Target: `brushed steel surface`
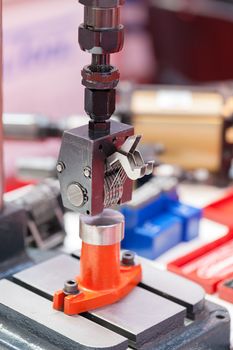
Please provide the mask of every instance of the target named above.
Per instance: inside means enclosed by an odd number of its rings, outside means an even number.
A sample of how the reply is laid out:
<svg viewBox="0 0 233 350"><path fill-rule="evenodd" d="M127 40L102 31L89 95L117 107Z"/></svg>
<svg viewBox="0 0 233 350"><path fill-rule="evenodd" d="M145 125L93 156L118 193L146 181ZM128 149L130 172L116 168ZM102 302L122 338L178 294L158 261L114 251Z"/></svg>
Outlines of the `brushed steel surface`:
<svg viewBox="0 0 233 350"><path fill-rule="evenodd" d="M0 280L0 303L28 318L42 325L76 343L77 343L77 349L109 349L123 350L127 349L127 342L125 338L81 316L70 317L61 312L54 310L50 301L24 288L6 280Z"/></svg>
<svg viewBox="0 0 233 350"><path fill-rule="evenodd" d="M142 285L146 288L155 292L160 295L165 295L163 296L167 298L175 301L180 304L185 306L191 313L195 313L202 310L204 306L205 298L205 292L202 287L195 283L189 280L168 271L156 268L153 262L148 260L144 258L138 257L138 260L141 262L143 271ZM72 255L78 258L80 257L80 251L76 251Z"/></svg>
<svg viewBox="0 0 233 350"><path fill-rule="evenodd" d="M82 188L79 183L73 183L69 185L67 189L67 195L68 199L73 206L76 207L82 207L85 202L84 192Z"/></svg>
<svg viewBox="0 0 233 350"><path fill-rule="evenodd" d="M156 292L161 295L166 295L170 297L170 299L180 303L180 304L186 306L189 312L194 313L201 311L204 307L205 297L205 292L203 288L197 284L191 281L166 270L160 270L155 267L152 262L146 259L140 258L141 260L143 271L143 275L142 284L146 286L151 290Z"/></svg>
<svg viewBox="0 0 233 350"><path fill-rule="evenodd" d="M32 286L48 296L52 296L55 291L63 289L64 284L67 280L71 280L79 274L79 261L67 255L60 255L25 270L14 275L14 279L15 278L23 282Z"/></svg>
<svg viewBox="0 0 233 350"><path fill-rule="evenodd" d="M122 335L129 338L131 344L135 344L139 346L150 340L156 340L161 335L165 335L176 328L184 325L184 318L186 313L186 309L179 305L137 286L131 293L119 302L99 309L91 312L91 315L100 319L102 325L110 324L112 329L119 332Z"/></svg>
<svg viewBox="0 0 233 350"><path fill-rule="evenodd" d="M99 246L112 245L121 242L124 237L124 216L120 212L113 210L109 209L105 209L102 213L96 216L90 216L80 215L80 227L79 234L82 241L88 244Z"/></svg>
<svg viewBox="0 0 233 350"><path fill-rule="evenodd" d="M91 28L95 30L103 30L117 28L120 24L120 9L119 7L107 8L101 8L85 6L84 9L84 24L89 28Z"/></svg>
<svg viewBox="0 0 233 350"><path fill-rule="evenodd" d="M91 312L89 313L89 317L98 323L110 329L115 331L129 339L130 343L139 346L145 342L155 339L161 334L165 334L177 327L184 325L184 318L186 313L186 309L178 304L138 287L136 287L129 295L117 303ZM78 274L79 262L77 259L64 255L60 256L16 274L14 278L22 283L42 292L51 298L55 290L63 288L65 276L65 271L69 272L69 276L74 273L73 277Z"/></svg>

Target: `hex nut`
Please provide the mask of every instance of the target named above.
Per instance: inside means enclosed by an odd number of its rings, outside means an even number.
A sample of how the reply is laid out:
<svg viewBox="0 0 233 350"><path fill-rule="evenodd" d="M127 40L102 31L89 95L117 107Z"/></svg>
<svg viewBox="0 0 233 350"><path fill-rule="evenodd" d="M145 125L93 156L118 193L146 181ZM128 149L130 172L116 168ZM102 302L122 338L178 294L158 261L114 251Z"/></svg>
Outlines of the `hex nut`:
<svg viewBox="0 0 233 350"><path fill-rule="evenodd" d="M90 118L98 122L104 121L109 119L111 117L115 110L116 96L116 91L114 90L93 90L85 88L85 109L86 113L90 116Z"/></svg>
<svg viewBox="0 0 233 350"><path fill-rule="evenodd" d="M82 71L82 78L83 76L82 84L86 87L90 89L114 89L117 85L119 81L120 75L119 70L115 67L108 66L110 67L109 71L105 72L101 70L102 65L95 68L100 68L99 71L93 71L91 70L92 66L85 66L83 70Z"/></svg>
<svg viewBox="0 0 233 350"><path fill-rule="evenodd" d="M79 28L79 43L80 47L83 51L87 51L93 54L109 54L119 52L123 48L124 40L124 28L122 25L117 28L107 31L95 31L87 28L82 24Z"/></svg>

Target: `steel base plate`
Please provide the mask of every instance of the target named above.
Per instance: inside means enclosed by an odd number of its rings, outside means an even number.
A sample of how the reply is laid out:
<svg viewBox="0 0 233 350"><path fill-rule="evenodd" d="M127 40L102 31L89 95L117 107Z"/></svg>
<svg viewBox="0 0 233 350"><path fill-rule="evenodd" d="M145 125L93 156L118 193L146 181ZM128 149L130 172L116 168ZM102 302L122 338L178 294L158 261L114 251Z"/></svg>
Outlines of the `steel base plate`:
<svg viewBox="0 0 233 350"><path fill-rule="evenodd" d="M101 308L92 312L76 316L68 316L52 309L52 297L55 290L62 288L64 281L77 275L79 271L79 262L78 258L62 255L53 258L14 275L12 281L0 280L0 348L27 350L37 348L44 350L65 349L113 349L120 350L132 348L136 349L165 350L225 350L230 349L230 321L227 311L221 307L205 301L203 289L194 284L168 272L159 270L145 260L142 260L144 275L142 284L126 297L113 305ZM161 283L158 281L161 275Z"/></svg>

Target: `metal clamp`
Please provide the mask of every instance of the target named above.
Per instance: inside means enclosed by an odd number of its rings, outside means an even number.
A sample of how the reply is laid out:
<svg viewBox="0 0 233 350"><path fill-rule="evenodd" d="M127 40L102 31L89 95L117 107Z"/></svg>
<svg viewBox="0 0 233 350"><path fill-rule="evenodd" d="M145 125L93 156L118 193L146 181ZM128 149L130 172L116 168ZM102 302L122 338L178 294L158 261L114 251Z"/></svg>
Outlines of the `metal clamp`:
<svg viewBox="0 0 233 350"><path fill-rule="evenodd" d="M119 162L124 170L127 176L132 180L136 180L146 175L150 175L153 170L154 161L147 162L149 163L144 163L143 159L139 151L136 149L140 141L141 137L140 135L135 135L128 138L119 150L111 155L111 156L107 158L107 162L110 167L113 167L115 163Z"/></svg>

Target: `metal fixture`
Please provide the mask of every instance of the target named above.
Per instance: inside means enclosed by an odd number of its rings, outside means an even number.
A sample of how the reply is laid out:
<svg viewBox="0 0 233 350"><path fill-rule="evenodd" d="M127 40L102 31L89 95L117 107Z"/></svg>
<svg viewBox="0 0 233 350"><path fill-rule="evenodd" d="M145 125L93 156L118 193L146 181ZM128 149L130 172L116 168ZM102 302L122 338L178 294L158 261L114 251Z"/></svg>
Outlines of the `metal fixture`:
<svg viewBox="0 0 233 350"><path fill-rule="evenodd" d="M110 64L110 54L118 52L122 49L124 37L124 28L120 23L120 6L124 4L124 0L78 0L84 7L84 22L79 28L79 42L81 49L92 54L92 62L82 70L82 83L85 87L85 110L90 118L89 124L66 132L63 137L58 164L65 164L67 171L58 171L58 178L60 182L62 199L65 207L82 214L80 220L80 236L82 240L82 251L80 265L80 274L76 279L83 296L67 297L63 291L58 291L54 296L54 308L71 315L83 312L115 302L127 295L141 280L141 268L140 264L129 263L129 258L126 264L121 264L120 257L120 243L124 235L124 219L122 215L106 208L127 202L132 198L133 181L153 172L153 161L145 164L137 148L141 136L134 136L134 129L128 125L109 120L115 110L116 93L115 89L119 80L119 70Z"/></svg>
<svg viewBox="0 0 233 350"><path fill-rule="evenodd" d="M22 189L15 190L14 192L5 196L6 203L12 204L19 208L25 209L25 222L27 226L27 232L24 237L26 246L31 246L36 247L42 250L47 250L58 246L63 243L65 237L65 233L63 215L61 205L59 184L57 180L52 179L48 179L36 185L27 186Z"/></svg>
<svg viewBox="0 0 233 350"><path fill-rule="evenodd" d="M3 111L2 106L3 99L2 98L2 68L3 64L2 59L2 29L1 31L2 25L2 1L0 4L1 15L0 16L0 68L1 66L0 73L0 211L4 210L3 209L3 203L4 183L3 164L3 126L2 115Z"/></svg>
<svg viewBox="0 0 233 350"><path fill-rule="evenodd" d="M130 292L141 280L141 265L132 263L132 254L125 264L120 264L120 243L123 238L124 232L124 219L123 215L110 209L105 209L101 214L93 217L89 217L84 215L80 216L80 237L83 242L80 263L80 275L74 279L79 287L79 291L82 292L82 296L78 295L75 297L67 298L67 290L59 291L55 293L53 303L55 309L62 310L67 314L72 315L95 309L99 307L113 303L119 300Z"/></svg>
<svg viewBox="0 0 233 350"><path fill-rule="evenodd" d="M154 163L150 162L145 164L137 148L141 136L133 136L134 132L133 127L120 123L109 121L115 110L115 89L119 80L119 70L110 64L110 55L119 51L123 48L124 34L124 27L120 23L120 7L124 4L124 0L114 0L110 1L80 0L79 2L84 5L84 21L79 28L79 43L82 50L91 54L92 58L91 64L84 67L82 71L82 83L85 87L85 110L90 119L89 124L64 132L58 164L66 164L65 173L59 165L58 170L58 176L61 186L61 193L64 206L71 210L77 211L82 214L96 215L101 213L105 208L124 203L130 200L132 195L132 181L152 172ZM78 198L78 206L76 200L70 200L71 194ZM85 201L82 197L82 190L86 193ZM79 187L74 186L77 182Z"/></svg>

